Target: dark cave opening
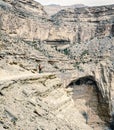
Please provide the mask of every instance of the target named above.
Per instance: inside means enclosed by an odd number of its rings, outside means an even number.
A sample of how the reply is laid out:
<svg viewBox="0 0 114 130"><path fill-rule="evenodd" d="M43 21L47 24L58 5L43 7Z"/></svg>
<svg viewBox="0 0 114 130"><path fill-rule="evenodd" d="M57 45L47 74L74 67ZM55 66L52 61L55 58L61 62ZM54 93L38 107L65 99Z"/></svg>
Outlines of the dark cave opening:
<svg viewBox="0 0 114 130"><path fill-rule="evenodd" d="M113 23L111 30L111 35L114 36L114 25Z"/></svg>
<svg viewBox="0 0 114 130"><path fill-rule="evenodd" d="M96 86L96 83L93 78L92 76L87 76L89 77L84 77L80 78L77 80L72 81L69 85L70 86L75 84L76 85L81 85L86 84L91 85L95 84Z"/></svg>
<svg viewBox="0 0 114 130"><path fill-rule="evenodd" d="M112 116L110 122L110 129L113 130L114 130L114 113L112 113Z"/></svg>
<svg viewBox="0 0 114 130"><path fill-rule="evenodd" d="M93 119L96 118L95 122L96 122L97 125L99 122L99 120L98 121L97 117L102 121L106 123L107 125L110 120L110 116L109 103L106 98L103 97L101 92L100 87L99 87L97 82L93 76L86 76L84 77L79 78L76 80L74 80L67 86L73 88L73 92L72 97L74 101L76 104L76 106L78 102L76 101L80 100L80 102L85 101L85 104L83 106L85 105L85 108L89 110L90 108L91 112L91 115L89 115L91 121L92 120L93 120L94 123L94 120Z"/></svg>

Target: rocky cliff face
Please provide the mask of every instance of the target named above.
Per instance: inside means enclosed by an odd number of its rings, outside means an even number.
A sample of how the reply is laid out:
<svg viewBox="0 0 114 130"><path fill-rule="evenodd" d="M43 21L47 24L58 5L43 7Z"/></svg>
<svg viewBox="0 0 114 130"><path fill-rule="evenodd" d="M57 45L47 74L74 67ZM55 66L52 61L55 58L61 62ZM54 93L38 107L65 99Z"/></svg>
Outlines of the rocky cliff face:
<svg viewBox="0 0 114 130"><path fill-rule="evenodd" d="M13 37L18 37L23 38L28 40L39 39L43 39L47 38L49 30L49 26L50 26L49 22L46 21L48 21L46 12L43 10L43 6L36 2L27 0L26 1L22 0L17 1L13 0L9 1L1 1L0 4L0 18L1 28L0 30L6 34L7 34Z"/></svg>
<svg viewBox="0 0 114 130"><path fill-rule="evenodd" d="M44 130L48 129L51 130L55 129L68 130L92 130L90 129L99 130L104 130L109 123L111 117L111 113L114 112L113 90L114 64L113 50L114 48L114 36L113 18L114 6L107 6L86 8L62 10L50 19L44 10L42 5L36 2L28 0L2 0L0 3L0 103L1 108L0 113L0 129L26 129L31 130L35 129ZM38 74L38 64L43 65L43 74Z"/></svg>
<svg viewBox="0 0 114 130"><path fill-rule="evenodd" d="M74 106L73 102L71 97L67 95L65 89L62 85L60 79L58 79L55 75L51 74L35 75L31 74L33 75L22 75L18 77L10 77L10 79L2 79L0 82L0 103L1 108L0 113L0 128L4 130L6 129L6 128L10 130L21 129L27 129L29 130L38 129L40 130L45 129L53 130L57 129L64 130L62 129L70 130L68 129L76 130L83 129L93 130L89 126L85 124L85 120L83 117L77 110ZM78 117L79 121L74 117ZM81 123L81 125L80 125L80 120L82 122Z"/></svg>
<svg viewBox="0 0 114 130"><path fill-rule="evenodd" d="M94 37L98 37L113 36L113 29L113 21L114 23L113 16L114 9L113 5L109 6L95 7L86 7L77 9L77 8L62 10L56 14L52 16L50 20L43 8L39 3L32 1L27 0L25 1L22 0L18 1L11 0L8 1L2 0L0 6L1 13L0 14L1 31L2 31L14 37L19 37L30 40L37 39L54 41L59 40L71 41L72 43L79 42L77 43L88 41L94 38Z"/></svg>
<svg viewBox="0 0 114 130"><path fill-rule="evenodd" d="M55 74L40 74L42 75L34 74L21 74L21 75L4 78L1 78L0 83L0 99L1 105L0 103L1 108L0 113L0 122L1 120L0 127L2 129L6 129L6 128L10 130L15 129L51 129L51 130L59 128L61 130L65 129L82 130L88 129L89 130L95 129L100 130L104 130L105 121L109 118L109 103L108 99L105 100L105 95L103 95L101 90L102 86L96 83L101 82L97 80L104 80L97 77L91 76L86 75L83 79L81 74L80 78L76 76L74 81L70 83L68 87L62 86L62 83L59 77L58 79ZM101 74L100 72L95 74ZM108 94L105 92L106 96ZM89 117L86 117L86 113L87 115ZM106 90L106 88L103 89ZM102 118L100 118L103 117L103 121Z"/></svg>
<svg viewBox="0 0 114 130"><path fill-rule="evenodd" d="M114 17L113 19L114 13L114 5L110 5L112 6L93 7L82 8L76 9L70 9L62 10L53 16L52 15L52 19L57 27L60 28L57 30L59 30L56 36L56 38L58 34L59 35L63 38L64 37L65 39L69 39L73 42L79 42L77 43L88 41L94 38L95 37L103 37L111 35L112 37L113 33L113 29Z"/></svg>
<svg viewBox="0 0 114 130"><path fill-rule="evenodd" d="M101 64L97 66L92 68L90 72L89 69L87 73L82 73L82 75L79 73L73 76L72 83L71 81L69 85L68 83L68 88L72 88L72 91L71 89L73 99L76 105L79 105L82 99L83 100L84 100L82 104L81 102L82 107L80 107L80 111L84 111L83 107L84 109L86 106L86 112L88 113L89 117L90 124L92 125L96 123L97 124L96 120L97 121L102 124L102 123L98 118L99 116L102 121L108 122L110 119L112 108L111 104L112 105L113 104L111 100L112 95L111 94L111 88L113 88L113 85L110 85L113 83L112 79L112 75L110 70L109 67L107 67L106 63L101 63ZM94 123L91 122L93 121Z"/></svg>

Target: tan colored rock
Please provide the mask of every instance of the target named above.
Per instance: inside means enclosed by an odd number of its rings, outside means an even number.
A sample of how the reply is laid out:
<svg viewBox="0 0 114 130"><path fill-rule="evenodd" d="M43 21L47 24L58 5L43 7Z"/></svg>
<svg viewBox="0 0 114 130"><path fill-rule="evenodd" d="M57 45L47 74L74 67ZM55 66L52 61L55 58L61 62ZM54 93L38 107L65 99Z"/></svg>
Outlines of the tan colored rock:
<svg viewBox="0 0 114 130"><path fill-rule="evenodd" d="M60 39L61 36L61 39L66 39L66 40L70 39L70 41L76 43L76 42L80 43L91 40L92 39L95 37L103 37L111 35L112 37L113 33L113 25L112 20L111 20L114 14L113 13L113 5L109 6L95 7L87 7L76 9L78 8L72 9L66 9L62 10L53 16L52 15L52 20L53 20L56 26L54 30L53 28L51 31L51 34L49 38L52 39ZM54 34L55 36L51 35Z"/></svg>
<svg viewBox="0 0 114 130"><path fill-rule="evenodd" d="M49 82L49 80L54 80L56 81L56 77L52 79L50 78L55 75L49 74L40 74L42 75L38 75L22 76L7 80L7 81L4 80L4 85L5 85L5 82L12 82L10 81L15 80L15 83L11 84L10 86L4 86L4 88L0 91L4 93L4 96L0 97L0 101L4 100L5 101L0 103L1 110L0 111L0 117L3 118L3 123L1 127L2 128L5 126L9 128L10 129L41 129L41 128L54 130L52 129L58 128L62 130L65 129L67 130L72 129L78 130L82 129L83 130L86 128L90 130L92 129L89 126L85 125L85 122L83 118L78 111L73 105L73 101L72 101L71 97L68 97L67 94L62 87L58 86L56 82L54 82L53 83L53 87L56 89L52 89L52 86L48 86L49 90L46 97L39 95L38 89L39 91L39 88L36 83L40 83L40 79L45 79L45 81ZM76 119L71 121L72 116L74 116L81 120L79 122ZM27 95L22 91L25 89L30 93ZM4 110L5 111L11 118L8 118L8 116L5 116ZM12 117L17 119L14 121L12 120ZM81 121L81 125L80 127L80 122ZM70 109L72 110L74 111L70 111ZM41 86L42 87L43 83Z"/></svg>
<svg viewBox="0 0 114 130"><path fill-rule="evenodd" d="M12 130L15 129L23 129L32 130L36 129L53 130L57 129L64 130L90 130L94 129L100 130L104 130L107 124L104 124L110 120L110 113L113 112L113 73L110 72L113 70L113 47L114 43L113 32L113 6L91 7L87 8L62 10L50 19L48 17L43 8L43 6L36 2L28 0L21 0L17 1L11 0L2 0L0 3L0 109L0 128ZM42 73L39 74L38 69L39 64L43 65ZM89 115L89 119L87 119L87 114ZM84 43L85 41L89 42Z"/></svg>

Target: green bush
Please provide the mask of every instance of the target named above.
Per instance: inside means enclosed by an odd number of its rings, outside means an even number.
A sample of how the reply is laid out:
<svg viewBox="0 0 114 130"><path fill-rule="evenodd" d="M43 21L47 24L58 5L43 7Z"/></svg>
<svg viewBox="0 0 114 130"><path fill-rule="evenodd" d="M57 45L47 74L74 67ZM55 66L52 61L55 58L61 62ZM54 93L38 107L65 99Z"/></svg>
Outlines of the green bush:
<svg viewBox="0 0 114 130"><path fill-rule="evenodd" d="M63 51L65 55L69 55L70 54L70 50L68 50L67 48L63 50Z"/></svg>

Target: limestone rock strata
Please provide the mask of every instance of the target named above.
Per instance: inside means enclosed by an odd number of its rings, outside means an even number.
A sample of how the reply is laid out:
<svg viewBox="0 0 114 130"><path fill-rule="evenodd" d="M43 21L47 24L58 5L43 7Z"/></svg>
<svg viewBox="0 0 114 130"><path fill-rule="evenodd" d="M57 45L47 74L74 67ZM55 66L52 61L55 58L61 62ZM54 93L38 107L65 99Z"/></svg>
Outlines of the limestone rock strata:
<svg viewBox="0 0 114 130"><path fill-rule="evenodd" d="M90 121L91 123L91 120L95 120L91 118L93 117L93 118L97 118L96 117L94 114L95 112L100 119L100 120L108 122L110 121L110 118L113 111L112 104L113 106L112 94L113 96L113 90L112 92L113 86L113 82L112 78L113 74L110 69L105 63L101 63L101 64L86 73L82 73L75 74L75 71L72 75L72 80L71 78L70 82L67 82L67 87L70 88L71 88L72 97L76 105L77 105L81 104L77 101L79 100L81 101L85 100L82 104L81 102L82 107L78 106L80 107L80 110L84 111L87 109L89 112L90 115L89 115ZM94 121L95 122L90 124L95 125L97 120L98 121L100 125L100 121L96 119L96 121ZM94 113L92 115L90 113ZM87 105L87 106L85 105L86 103ZM85 107L89 106L88 107L88 108Z"/></svg>
<svg viewBox="0 0 114 130"><path fill-rule="evenodd" d="M10 77L0 79L0 99L1 103L0 104L1 108L0 115L1 119L0 120L2 122L0 128L8 128L9 130L22 128L31 129L50 129L52 130L57 128L61 129L85 130L85 128L89 130L93 128L97 128L99 130L104 130L105 125L104 121L109 122L111 109L110 93L111 83L112 83L111 78L108 72L108 68L105 65L101 64L99 70L94 70L94 72L86 74L77 73L76 71L68 77L68 73L64 73L65 74L58 75L61 79L54 74L45 74L47 73L39 74L31 74L21 75ZM89 119L87 119L85 114L89 114ZM64 79L64 76L67 74L67 79ZM74 81L75 85L71 83ZM88 123L86 126L86 121ZM81 121L81 126L80 124Z"/></svg>
<svg viewBox="0 0 114 130"><path fill-rule="evenodd" d="M63 38L68 40L69 39L73 42L79 42L77 43L88 41L94 38L95 37L103 37L111 35L113 35L113 31L114 25L113 26L114 18L113 20L114 14L114 5L110 5L110 6L90 7L86 7L77 9L78 8L72 9L70 9L62 10L56 14L52 16L52 19L56 26L56 27L53 32L53 29L51 34L53 34L54 31L55 33L55 38L57 38L60 36ZM50 38L52 38L51 35ZM57 28L57 32L56 30Z"/></svg>
<svg viewBox="0 0 114 130"><path fill-rule="evenodd" d="M45 44L46 43L39 41L41 40L32 41L28 41L23 39L17 38L19 37L13 38L3 34L1 34L0 45L1 46L0 51L0 69L1 73L0 77L2 77L3 73L7 73L11 75L13 75L17 73L19 74L23 72L31 73L38 73L38 64L41 64L43 67L43 71L44 73L49 72L54 72L66 70L72 70L74 69L73 62L74 62L73 60L69 60L68 56L63 54L62 53L57 51L49 45Z"/></svg>
<svg viewBox="0 0 114 130"><path fill-rule="evenodd" d="M85 124L85 120L83 117L73 105L73 102L71 97L67 95L64 88L61 85L61 81L56 76L52 74L47 74L35 75L31 74L33 75L28 75L16 77L0 80L0 128L4 130L6 128L10 130L19 129L24 129L31 130L36 129L43 130L41 129L49 130L53 130L57 129L64 130L62 129L68 130L72 129L73 130L86 130L84 129L92 130L90 127ZM78 120L77 119L77 118L81 120ZM81 121L81 124L80 126L80 122Z"/></svg>
<svg viewBox="0 0 114 130"><path fill-rule="evenodd" d="M25 0L27 1L21 0L17 1L13 0L1 0L0 5L0 30L14 37L20 37L26 39L32 40L37 39L53 41L59 40L69 41L73 43L79 42L77 43L88 41L93 38L96 37L103 37L111 35L112 36L114 35L113 32L114 28L113 21L114 23L113 17L114 13L114 5L98 7L88 7L68 9L59 11L57 14L53 15L51 19L49 18L47 14L44 10L42 5L32 0L33 1Z"/></svg>
<svg viewBox="0 0 114 130"><path fill-rule="evenodd" d="M50 26L50 22L48 22L47 15L45 11L43 10L43 6L40 4L34 1L26 0L27 1L21 0L17 1L13 0L9 1L0 1L0 30L5 33L13 37L17 37L31 40L36 39L44 39L48 37L48 34Z"/></svg>
<svg viewBox="0 0 114 130"><path fill-rule="evenodd" d="M1 0L0 3L0 103L0 129L7 129L11 130L16 129L24 129L31 130L38 129L40 130L45 129L53 130L57 129L66 130L92 130L90 129L104 130L105 125L109 124L110 114L114 111L113 86L114 56L113 58L114 38L114 24L113 26L114 18L114 5L108 6L74 9L62 10L50 19L48 17L42 6L36 2L28 0ZM38 74L38 64L43 65L43 74ZM55 73L57 74L46 74L47 72ZM89 119L87 118L87 114L89 115Z"/></svg>

